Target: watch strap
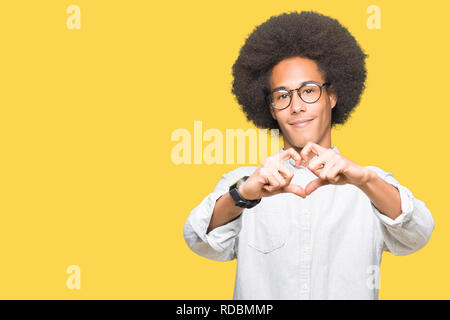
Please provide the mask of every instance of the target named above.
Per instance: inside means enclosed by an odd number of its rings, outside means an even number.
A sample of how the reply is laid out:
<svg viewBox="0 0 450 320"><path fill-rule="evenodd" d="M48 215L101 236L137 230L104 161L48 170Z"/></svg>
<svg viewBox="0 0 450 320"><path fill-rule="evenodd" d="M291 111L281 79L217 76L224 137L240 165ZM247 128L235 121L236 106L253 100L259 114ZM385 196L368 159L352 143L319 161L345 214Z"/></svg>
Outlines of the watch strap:
<svg viewBox="0 0 450 320"><path fill-rule="evenodd" d="M252 208L258 204L260 203L261 199L249 200L246 199L242 197L238 190L239 186L246 181L249 177L250 176L244 176L232 185L230 186L229 191L231 196L234 201L236 206L244 208Z"/></svg>

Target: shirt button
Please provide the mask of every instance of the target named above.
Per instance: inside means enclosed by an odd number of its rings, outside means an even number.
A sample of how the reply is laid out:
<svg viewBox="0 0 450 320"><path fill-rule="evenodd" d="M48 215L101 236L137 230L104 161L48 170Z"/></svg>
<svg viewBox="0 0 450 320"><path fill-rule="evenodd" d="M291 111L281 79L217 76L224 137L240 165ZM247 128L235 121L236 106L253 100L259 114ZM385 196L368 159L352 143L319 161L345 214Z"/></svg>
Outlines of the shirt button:
<svg viewBox="0 0 450 320"><path fill-rule="evenodd" d="M308 286L306 283L302 285L302 289L305 290L309 289L308 288Z"/></svg>
<svg viewBox="0 0 450 320"><path fill-rule="evenodd" d="M305 246L303 250L305 252L303 253L308 253L309 251L309 247L307 246Z"/></svg>

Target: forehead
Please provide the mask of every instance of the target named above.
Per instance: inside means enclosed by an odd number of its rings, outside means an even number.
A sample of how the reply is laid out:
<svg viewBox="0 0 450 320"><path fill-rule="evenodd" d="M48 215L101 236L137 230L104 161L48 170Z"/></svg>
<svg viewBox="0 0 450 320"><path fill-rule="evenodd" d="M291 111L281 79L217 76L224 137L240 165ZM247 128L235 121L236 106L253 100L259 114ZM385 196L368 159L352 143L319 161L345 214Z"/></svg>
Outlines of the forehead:
<svg viewBox="0 0 450 320"><path fill-rule="evenodd" d="M324 82L323 76L320 72L316 62L310 59L298 57L291 57L293 58L288 58L281 61L273 68L270 79L270 85L271 89L276 87L283 86L292 89L298 87L299 84L306 81L314 81L320 83Z"/></svg>

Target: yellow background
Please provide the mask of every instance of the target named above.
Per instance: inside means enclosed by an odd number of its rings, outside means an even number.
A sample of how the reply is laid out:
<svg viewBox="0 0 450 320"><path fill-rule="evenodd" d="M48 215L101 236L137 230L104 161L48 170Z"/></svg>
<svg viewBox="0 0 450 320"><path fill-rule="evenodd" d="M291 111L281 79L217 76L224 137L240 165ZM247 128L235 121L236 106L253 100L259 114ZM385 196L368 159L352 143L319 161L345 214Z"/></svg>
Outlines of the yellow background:
<svg viewBox="0 0 450 320"><path fill-rule="evenodd" d="M245 118L231 93L231 68L245 39L254 27L273 15L288 11L315 10L335 18L348 28L369 55L367 87L360 104L346 125L333 131L332 145L336 145L343 155L362 165L375 165L391 173L432 211L436 225L428 246L412 255L399 257L384 252L381 268L380 299L448 299L450 285L448 247L450 236L448 209L448 131L449 125L448 78L449 70L448 25L450 6L447 1L317 1L312 4L302 1L61 1L9 1L0 3L0 142L1 157L0 176L0 299L232 299L236 263L210 261L191 252L183 240L183 227L188 214L214 187L223 172L228 172L239 165L175 165L171 160L171 150L177 143L170 140L173 130L184 128L193 133L194 120L202 120L204 131L215 127L225 134L227 128L254 128ZM374 3L381 8L381 30L368 30L366 8ZM72 3L81 8L81 30L68 30L66 9ZM69 290L66 285L68 265L78 265L81 269L81 290Z"/></svg>

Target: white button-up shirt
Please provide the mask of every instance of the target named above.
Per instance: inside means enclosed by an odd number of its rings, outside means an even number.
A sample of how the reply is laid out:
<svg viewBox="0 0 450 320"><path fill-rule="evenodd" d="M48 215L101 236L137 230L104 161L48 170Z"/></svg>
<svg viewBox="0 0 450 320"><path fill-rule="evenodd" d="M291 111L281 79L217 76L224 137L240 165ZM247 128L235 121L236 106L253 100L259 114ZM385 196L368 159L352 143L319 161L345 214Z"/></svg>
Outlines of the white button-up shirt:
<svg viewBox="0 0 450 320"><path fill-rule="evenodd" d="M237 259L237 270L233 299L378 299L378 273L383 249L399 256L409 254L421 248L427 243L434 228L434 221L424 202L415 198L409 189L401 185L390 173L373 166L366 166L383 179L398 189L400 193L402 214L394 220L379 212L365 193L354 185L328 185L320 187L304 199L291 193L283 193L264 198L256 207L244 210L238 218L206 234L216 201L219 197L228 192L229 186L244 176L250 176L258 167L241 167L224 174L214 189L190 214L184 226L184 237L188 246L199 255L218 261ZM303 187L317 176L305 167L297 168L290 158L285 164L295 173L291 182Z"/></svg>

